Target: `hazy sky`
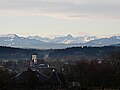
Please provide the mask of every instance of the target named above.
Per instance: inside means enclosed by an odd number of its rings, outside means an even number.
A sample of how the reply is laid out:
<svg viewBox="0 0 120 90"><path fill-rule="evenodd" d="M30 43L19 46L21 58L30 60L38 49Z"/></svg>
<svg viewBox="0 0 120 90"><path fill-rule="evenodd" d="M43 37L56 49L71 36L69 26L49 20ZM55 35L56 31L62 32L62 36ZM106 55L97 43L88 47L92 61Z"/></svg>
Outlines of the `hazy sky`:
<svg viewBox="0 0 120 90"><path fill-rule="evenodd" d="M62 35L69 34L76 35L82 32L84 32L92 34L98 34L96 35L103 34L115 34L120 33L120 0L0 0L0 34L8 34L12 33L22 35L41 35L45 36L52 35Z"/></svg>

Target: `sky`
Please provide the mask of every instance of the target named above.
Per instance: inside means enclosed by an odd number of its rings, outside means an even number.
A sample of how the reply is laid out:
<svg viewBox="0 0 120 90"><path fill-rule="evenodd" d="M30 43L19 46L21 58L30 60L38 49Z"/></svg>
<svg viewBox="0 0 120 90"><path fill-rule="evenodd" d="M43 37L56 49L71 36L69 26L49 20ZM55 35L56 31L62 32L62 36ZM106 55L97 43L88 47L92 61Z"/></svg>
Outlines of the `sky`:
<svg viewBox="0 0 120 90"><path fill-rule="evenodd" d="M0 0L0 34L17 34L22 36L37 35L45 37L57 35L68 35L66 34L78 35L82 33L87 33L97 35L120 34L120 0Z"/></svg>

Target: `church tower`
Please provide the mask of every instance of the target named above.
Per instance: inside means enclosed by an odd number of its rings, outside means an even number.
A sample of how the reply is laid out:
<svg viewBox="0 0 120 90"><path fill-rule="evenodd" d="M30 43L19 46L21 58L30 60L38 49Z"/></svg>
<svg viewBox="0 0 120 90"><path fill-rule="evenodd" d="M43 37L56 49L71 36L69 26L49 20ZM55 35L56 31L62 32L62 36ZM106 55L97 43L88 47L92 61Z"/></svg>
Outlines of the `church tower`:
<svg viewBox="0 0 120 90"><path fill-rule="evenodd" d="M37 64L37 55L32 54L34 55L32 55L32 61L35 63L33 64Z"/></svg>

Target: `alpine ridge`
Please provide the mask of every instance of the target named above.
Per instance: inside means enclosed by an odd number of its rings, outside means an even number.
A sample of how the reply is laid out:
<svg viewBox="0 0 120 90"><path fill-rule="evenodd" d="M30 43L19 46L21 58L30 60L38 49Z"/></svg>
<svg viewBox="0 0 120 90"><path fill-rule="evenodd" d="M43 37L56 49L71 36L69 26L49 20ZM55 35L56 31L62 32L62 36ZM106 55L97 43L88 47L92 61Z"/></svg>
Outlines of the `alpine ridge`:
<svg viewBox="0 0 120 90"><path fill-rule="evenodd" d="M116 35L109 37L101 38L97 38L99 37L92 35L94 36L90 35L80 36L75 37L69 34L65 36L59 36L59 37L57 36L51 39L52 38L46 38L38 36L34 36L22 37L15 34L3 34L5 35L0 35L0 46L18 47L25 48L32 48L47 49L60 49L69 47L84 46L106 46L110 45L119 44L120 42L120 35Z"/></svg>

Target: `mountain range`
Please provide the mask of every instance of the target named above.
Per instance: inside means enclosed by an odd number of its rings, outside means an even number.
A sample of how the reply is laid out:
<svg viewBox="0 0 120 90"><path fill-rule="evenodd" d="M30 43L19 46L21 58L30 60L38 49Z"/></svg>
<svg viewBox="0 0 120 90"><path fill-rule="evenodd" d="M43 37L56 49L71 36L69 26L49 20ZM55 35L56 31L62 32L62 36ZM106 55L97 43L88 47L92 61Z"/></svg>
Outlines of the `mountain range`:
<svg viewBox="0 0 120 90"><path fill-rule="evenodd" d="M31 39L35 39L40 41L52 43L59 43L60 45L60 43L64 44L68 44L79 43L83 43L93 40L97 39L97 37L95 36L83 36L73 37L73 36L69 34L66 36L54 37L53 39L47 38L43 38L39 36L28 36L27 38Z"/></svg>
<svg viewBox="0 0 120 90"><path fill-rule="evenodd" d="M103 38L99 38L95 36L90 35L80 36L75 37L69 34L67 36L63 36L55 37L51 39L52 38L44 38L39 36L35 36L21 37L15 34L8 34L4 35L0 35L0 46L18 47L25 48L32 48L47 49L60 49L69 47L84 46L103 46L112 45L116 44L114 45L119 45L120 41L120 35L118 35L112 36L108 38L109 37Z"/></svg>

